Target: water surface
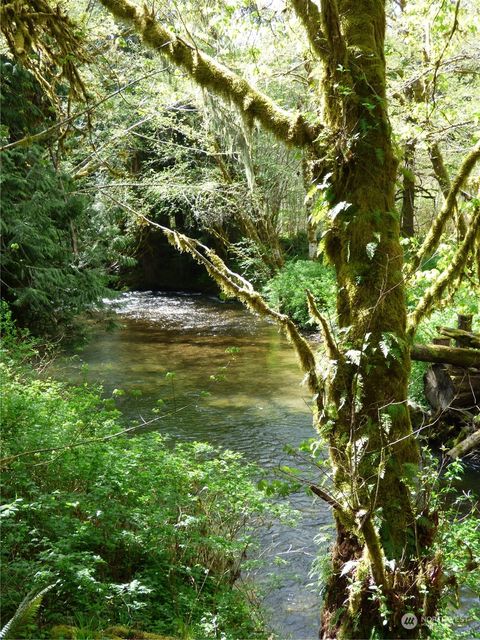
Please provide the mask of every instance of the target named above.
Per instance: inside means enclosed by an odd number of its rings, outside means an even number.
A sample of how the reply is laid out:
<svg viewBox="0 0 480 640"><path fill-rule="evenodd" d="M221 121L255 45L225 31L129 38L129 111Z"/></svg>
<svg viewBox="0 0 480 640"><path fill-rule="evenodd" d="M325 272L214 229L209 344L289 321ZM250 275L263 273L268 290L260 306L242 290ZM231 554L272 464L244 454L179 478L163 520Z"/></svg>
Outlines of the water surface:
<svg viewBox="0 0 480 640"><path fill-rule="evenodd" d="M302 378L293 350L274 325L249 313L239 305L204 296L145 292L124 294L111 304L123 326L119 330L99 332L81 354L81 361L88 366L88 380L102 382L107 393L120 389L117 402L130 426L133 421L145 422L164 414L157 422L149 425L177 440L199 440L243 453L247 459L271 469L282 464L298 466L298 462L284 452L285 445L296 445L313 436L309 393L301 384ZM267 565L255 576L266 592L264 603L269 614L272 627L284 638L307 640L318 638L320 599L309 575L312 562L318 550L314 540L322 525L332 525L330 510L321 502L299 491L287 499L301 514L295 527L278 524L258 532L261 542L261 554ZM85 375L85 366L82 375L77 363L76 376Z"/></svg>

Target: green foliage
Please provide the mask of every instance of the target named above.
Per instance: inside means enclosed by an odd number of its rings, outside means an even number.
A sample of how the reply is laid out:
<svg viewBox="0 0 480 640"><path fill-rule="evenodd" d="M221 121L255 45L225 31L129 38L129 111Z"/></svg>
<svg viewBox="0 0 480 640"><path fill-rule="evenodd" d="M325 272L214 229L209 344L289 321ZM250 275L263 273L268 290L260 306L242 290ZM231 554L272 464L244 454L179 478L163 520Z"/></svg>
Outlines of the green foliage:
<svg viewBox="0 0 480 640"><path fill-rule="evenodd" d="M52 589L53 585L49 585L37 593L33 592L29 593L20 604L13 616L0 631L0 640L16 640L28 625L32 624L38 612L39 608L46 593Z"/></svg>
<svg viewBox="0 0 480 640"><path fill-rule="evenodd" d="M261 518L270 518L273 512L251 479L257 471L236 453L215 451L210 445L198 443L179 444L173 448L159 434L145 433L131 438L113 435L122 431L118 411L100 397L100 390L85 385L73 387L55 381L38 379L26 366L20 367L17 358L5 353L1 371L4 382L2 410L3 437L2 576L2 618L8 619L14 614L24 593L57 583L45 597L40 616L40 629L56 624L67 624L97 630L116 623L162 633L202 638L262 637L262 627L243 589L234 587L246 552L251 544L251 528ZM26 636L38 638L39 631L34 629Z"/></svg>
<svg viewBox="0 0 480 640"><path fill-rule="evenodd" d="M417 519L419 524L432 523L438 518L438 528L432 547L433 554L439 562L445 577L437 616L425 621L432 637L438 640L454 640L454 638L470 638L473 627L478 625L480 618L480 527L478 504L478 495L460 490L465 468L459 460L451 461L447 467L431 454L428 449L422 449L423 469L420 479L408 478L408 469L405 469L405 477L417 508ZM466 597L471 605L468 610L464 605L461 614L457 608ZM464 627L465 633L459 633L459 627Z"/></svg>
<svg viewBox="0 0 480 640"><path fill-rule="evenodd" d="M306 296L307 289L311 292L316 303L320 310L325 310L333 313L335 306L335 280L333 270L319 262L300 260L288 262L264 287L263 292L268 302L280 311L289 314L295 322L304 327L309 326L310 320Z"/></svg>
<svg viewBox="0 0 480 640"><path fill-rule="evenodd" d="M24 325L34 328L36 332L54 333L57 325L66 324L74 316L105 293L105 277L102 272L100 252L95 250L92 238L81 231L86 226L90 213L87 201L73 192L73 184L65 176L54 171L49 162L44 159L40 147L31 147L25 150L12 150L3 154L1 183L2 193L1 247L3 270L3 296L12 304L12 309Z"/></svg>

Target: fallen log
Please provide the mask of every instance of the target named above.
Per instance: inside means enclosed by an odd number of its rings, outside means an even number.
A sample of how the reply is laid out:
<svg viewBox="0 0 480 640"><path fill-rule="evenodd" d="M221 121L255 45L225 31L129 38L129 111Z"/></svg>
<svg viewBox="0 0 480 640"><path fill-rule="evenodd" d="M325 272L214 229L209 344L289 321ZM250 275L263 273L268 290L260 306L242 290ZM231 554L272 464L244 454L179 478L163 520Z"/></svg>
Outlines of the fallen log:
<svg viewBox="0 0 480 640"><path fill-rule="evenodd" d="M464 456L475 448L480 447L480 429L479 429L448 451L447 455L453 459L459 458Z"/></svg>
<svg viewBox="0 0 480 640"><path fill-rule="evenodd" d="M412 347L411 352L411 356L413 360L438 363L443 364L449 364L461 367L475 367L480 368L480 349L469 349L430 344L424 345L417 344Z"/></svg>
<svg viewBox="0 0 480 640"><path fill-rule="evenodd" d="M480 334L463 330L446 327L437 327L438 332L442 335L447 337L451 339L455 339L458 347L462 347L480 349Z"/></svg>

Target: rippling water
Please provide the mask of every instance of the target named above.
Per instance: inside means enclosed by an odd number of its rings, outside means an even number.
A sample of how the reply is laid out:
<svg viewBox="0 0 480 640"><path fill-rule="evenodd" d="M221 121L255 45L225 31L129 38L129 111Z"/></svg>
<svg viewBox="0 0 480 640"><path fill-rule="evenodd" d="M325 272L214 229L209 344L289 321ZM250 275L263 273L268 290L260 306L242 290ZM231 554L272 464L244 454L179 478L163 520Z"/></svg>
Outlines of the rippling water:
<svg viewBox="0 0 480 640"><path fill-rule="evenodd" d="M132 292L107 302L118 315L122 328L113 332L102 332L96 335L82 354L80 361L88 365L88 380L103 382L107 393L119 388L126 393L117 400L128 423L149 421L157 415L152 411L159 405L164 416L155 423L155 428L177 440L200 440L241 452L250 460L270 469L285 464L299 466L283 452L285 444L296 445L313 435L308 391L300 385L301 375L292 349L274 325L250 314L238 305L199 295ZM324 504L299 493L289 497L290 504L300 512L300 519L294 528L276 523L270 530L260 529L261 554L266 560L266 567L258 572L256 579L266 590L264 604L269 612L271 625L283 639L306 640L318 638L320 599L309 576L312 561L319 552L314 540L321 527L331 528L332 516ZM465 488L478 488L478 474L465 477ZM79 364L69 376L81 375ZM238 348L238 353L228 353L232 347Z"/></svg>
<svg viewBox="0 0 480 640"><path fill-rule="evenodd" d="M293 350L274 325L247 312L241 306L200 295L166 294L134 291L109 302L123 326L118 331L98 333L81 354L81 361L88 365L88 380L103 382L107 393L119 388L126 393L117 400L127 420L147 421L156 415L151 411L162 401L162 414L174 409L181 410L158 421L155 428L175 439L207 441L215 445L242 452L248 459L269 468L284 464L299 466L283 452L285 445L296 445L313 435L308 391L301 385L302 378ZM312 562L318 550L314 540L321 525L331 525L331 513L322 502L314 501L302 492L289 497L289 503L301 513L296 527L276 524L270 529L258 531L262 557L268 562L255 576L266 592L264 603L269 614L272 627L284 638L307 640L318 638L320 599L309 576ZM239 353L227 353L233 346ZM166 378L167 372L174 373L174 378Z"/></svg>

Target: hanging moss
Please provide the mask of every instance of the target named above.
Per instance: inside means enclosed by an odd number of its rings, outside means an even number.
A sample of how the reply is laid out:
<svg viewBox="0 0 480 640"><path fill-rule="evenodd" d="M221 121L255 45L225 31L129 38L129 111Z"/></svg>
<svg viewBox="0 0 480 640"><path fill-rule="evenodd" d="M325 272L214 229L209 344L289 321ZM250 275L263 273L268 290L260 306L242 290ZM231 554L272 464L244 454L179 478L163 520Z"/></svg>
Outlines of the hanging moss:
<svg viewBox="0 0 480 640"><path fill-rule="evenodd" d="M173 34L145 9L141 11L125 0L100 0L103 5L116 17L133 25L146 44L184 69L197 84L212 91L233 104L243 113L252 119L258 120L266 129L287 144L300 147L315 145L322 128L318 125L314 126L309 123L299 114L292 114L280 107L266 95L257 90L245 80L212 58Z"/></svg>

